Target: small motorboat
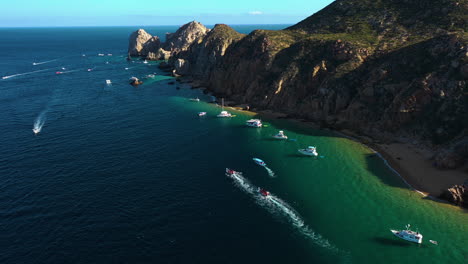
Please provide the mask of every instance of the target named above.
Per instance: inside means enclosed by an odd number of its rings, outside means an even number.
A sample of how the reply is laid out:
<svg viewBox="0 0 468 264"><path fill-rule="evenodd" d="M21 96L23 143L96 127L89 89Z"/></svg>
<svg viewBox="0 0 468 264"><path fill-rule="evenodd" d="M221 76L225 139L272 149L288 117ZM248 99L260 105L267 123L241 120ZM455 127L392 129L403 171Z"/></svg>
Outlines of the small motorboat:
<svg viewBox="0 0 468 264"><path fill-rule="evenodd" d="M66 68L64 67L60 68L63 70L66 70Z"/></svg>
<svg viewBox="0 0 468 264"><path fill-rule="evenodd" d="M112 54L107 54L107 56L112 56Z"/></svg>
<svg viewBox="0 0 468 264"><path fill-rule="evenodd" d="M200 112L199 111L198 116L203 117L201 116L206 116L207 112Z"/></svg>
<svg viewBox="0 0 468 264"><path fill-rule="evenodd" d="M113 84L112 83L111 80L106 80L106 84L109 85Z"/></svg>
<svg viewBox="0 0 468 264"><path fill-rule="evenodd" d="M312 146L310 146L304 149L299 149L298 151L302 154L304 155L317 157L318 155L317 150L316 152L316 147Z"/></svg>
<svg viewBox="0 0 468 264"><path fill-rule="evenodd" d="M246 125L250 127L255 127L257 128L262 127L262 123L260 119L251 119L246 121Z"/></svg>
<svg viewBox="0 0 468 264"><path fill-rule="evenodd" d="M262 160L257 158L253 158L253 161L257 164L261 166L266 166L266 163Z"/></svg>
<svg viewBox="0 0 468 264"><path fill-rule="evenodd" d="M94 69L90 68L86 70L88 71L89 72L90 72Z"/></svg>
<svg viewBox="0 0 468 264"><path fill-rule="evenodd" d="M262 196L266 197L270 195L270 192L266 191L265 189L259 188L258 191Z"/></svg>
<svg viewBox="0 0 468 264"><path fill-rule="evenodd" d="M226 174L227 176L242 175L242 172L240 172L227 168L226 169Z"/></svg>
<svg viewBox="0 0 468 264"><path fill-rule="evenodd" d="M34 133L34 134L38 134L40 131L40 129L39 129L33 128L35 129L32 129Z"/></svg>
<svg viewBox="0 0 468 264"><path fill-rule="evenodd" d="M57 76L58 74L62 74L64 72L58 71L56 71Z"/></svg>
<svg viewBox="0 0 468 264"><path fill-rule="evenodd" d="M149 74L145 76L147 79L155 78L155 74Z"/></svg>
<svg viewBox="0 0 468 264"><path fill-rule="evenodd" d="M136 86L144 83L141 81L136 77L132 77L129 79L129 83L134 86Z"/></svg>
<svg viewBox="0 0 468 264"><path fill-rule="evenodd" d="M420 244L422 243L423 235L418 232L411 231L410 229L410 225L408 223L405 230L390 230L393 234L399 238L407 241L416 243Z"/></svg>
<svg viewBox="0 0 468 264"><path fill-rule="evenodd" d="M429 242L435 245L438 245L438 242L433 240L429 240Z"/></svg>
<svg viewBox="0 0 468 264"><path fill-rule="evenodd" d="M189 101L198 102L200 102L200 100L197 96L197 98L190 98Z"/></svg>
<svg viewBox="0 0 468 264"><path fill-rule="evenodd" d="M148 64L148 61L146 60L143 61L144 64Z"/></svg>
<svg viewBox="0 0 468 264"><path fill-rule="evenodd" d="M123 69L127 70L130 68L127 67Z"/></svg>
<svg viewBox="0 0 468 264"><path fill-rule="evenodd" d="M228 117L232 117L231 113L230 113L226 111L221 111L220 114L217 115L217 117L223 118Z"/></svg>
<svg viewBox="0 0 468 264"><path fill-rule="evenodd" d="M104 56L106 54L99 53L98 56Z"/></svg>
<svg viewBox="0 0 468 264"><path fill-rule="evenodd" d="M273 138L283 140L285 140L289 138L284 134L284 130L283 132L282 130L277 133L279 134L273 135Z"/></svg>

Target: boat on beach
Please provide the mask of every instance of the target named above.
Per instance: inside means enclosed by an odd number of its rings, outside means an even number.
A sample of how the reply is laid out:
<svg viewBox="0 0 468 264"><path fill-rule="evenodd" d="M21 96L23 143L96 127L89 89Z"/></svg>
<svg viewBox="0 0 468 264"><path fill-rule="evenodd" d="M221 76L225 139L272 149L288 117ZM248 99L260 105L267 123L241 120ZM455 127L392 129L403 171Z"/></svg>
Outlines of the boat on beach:
<svg viewBox="0 0 468 264"><path fill-rule="evenodd" d="M261 166L266 166L266 163L262 160L257 158L253 158L253 161L257 164Z"/></svg>
<svg viewBox="0 0 468 264"><path fill-rule="evenodd" d="M317 150L316 152L316 147L312 146L310 146L304 149L300 149L297 151L304 155L317 157L318 155Z"/></svg>
<svg viewBox="0 0 468 264"><path fill-rule="evenodd" d="M279 134L273 135L273 138L283 140L285 140L289 138L284 134L284 130L283 132L282 130L277 133Z"/></svg>
<svg viewBox="0 0 468 264"><path fill-rule="evenodd" d="M423 235L418 232L417 232L410 230L410 226L408 223L405 228L407 229L403 230L395 230L391 229L390 231L396 236L401 239L411 242L420 244L422 243Z"/></svg>
<svg viewBox="0 0 468 264"><path fill-rule="evenodd" d="M262 127L262 123L260 119L251 119L246 121L246 125L250 127Z"/></svg>

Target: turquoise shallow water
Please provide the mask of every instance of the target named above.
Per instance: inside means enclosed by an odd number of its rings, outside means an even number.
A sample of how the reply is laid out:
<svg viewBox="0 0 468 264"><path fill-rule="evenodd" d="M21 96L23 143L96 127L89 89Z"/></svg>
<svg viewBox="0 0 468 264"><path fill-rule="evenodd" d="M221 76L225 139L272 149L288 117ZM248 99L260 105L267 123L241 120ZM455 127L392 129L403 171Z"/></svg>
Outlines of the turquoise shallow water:
<svg viewBox="0 0 468 264"><path fill-rule="evenodd" d="M214 118L221 108L207 103L209 96L180 84L170 85L171 78L158 76L137 88L127 85L128 77L159 73L155 62L145 65L140 62L129 63L124 60L127 37L134 28L76 28L72 29L0 29L0 75L5 76L45 69L47 71L0 80L0 128L3 133L0 139L0 229L1 263L255 263L259 262L284 263L466 263L468 234L466 211L426 199L411 190L370 150L362 145L329 132L313 130L285 120L263 120L270 126L258 129L245 127L244 122L252 115L234 111L237 116L230 119ZM409 223L420 230L426 240L438 240L439 247L428 243L419 246L395 239L388 229L402 227ZM313 144L324 157L316 160L298 155L297 149ZM243 179L235 179L224 176L225 167L243 171ZM263 159L274 173L274 178L251 160L255 157ZM270 137L280 129L295 141L275 141ZM258 186L272 192L272 200L262 199L255 190ZM38 117L45 123L36 137L31 130ZM148 31L161 34L176 28L158 27ZM61 75L53 74L62 67L72 72ZM43 62L53 59L57 61L33 66L32 61ZM195 114L201 110L209 113L201 119ZM202 102L189 102L191 97L200 97ZM240 31L246 32L259 26L244 27ZM113 86L105 86L105 79L112 79ZM98 53L112 54L101 58Z"/></svg>

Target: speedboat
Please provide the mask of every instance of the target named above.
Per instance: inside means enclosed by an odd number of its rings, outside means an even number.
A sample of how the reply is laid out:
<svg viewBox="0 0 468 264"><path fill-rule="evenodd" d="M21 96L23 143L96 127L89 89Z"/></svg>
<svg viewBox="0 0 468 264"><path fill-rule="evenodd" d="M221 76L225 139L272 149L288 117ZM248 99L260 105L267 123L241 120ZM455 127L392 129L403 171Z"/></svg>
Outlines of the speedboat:
<svg viewBox="0 0 468 264"><path fill-rule="evenodd" d="M149 62L146 60L144 60L143 63L146 64Z"/></svg>
<svg viewBox="0 0 468 264"><path fill-rule="evenodd" d="M99 56L103 56L105 55L101 53L99 54L97 55Z"/></svg>
<svg viewBox="0 0 468 264"><path fill-rule="evenodd" d="M88 71L89 72L90 72L94 69L90 68L86 70Z"/></svg>
<svg viewBox="0 0 468 264"><path fill-rule="evenodd" d="M136 86L144 83L141 81L136 77L132 77L129 79L129 83L132 85Z"/></svg>
<svg viewBox="0 0 468 264"><path fill-rule="evenodd" d="M411 231L410 229L410 225L408 223L405 230L390 230L394 235L401 239L412 242L420 244L422 243L423 235L418 232Z"/></svg>
<svg viewBox="0 0 468 264"><path fill-rule="evenodd" d="M145 76L146 78L150 79L151 78L155 78L155 75L153 74L149 74Z"/></svg>
<svg viewBox="0 0 468 264"><path fill-rule="evenodd" d="M107 56L112 56L112 54L107 54Z"/></svg>
<svg viewBox="0 0 468 264"><path fill-rule="evenodd" d="M258 191L261 195L266 197L270 195L270 192L266 191L265 189L259 188Z"/></svg>
<svg viewBox="0 0 468 264"><path fill-rule="evenodd" d="M226 174L227 176L242 175L242 172L235 171L231 169L227 168L226 169Z"/></svg>
<svg viewBox="0 0 468 264"><path fill-rule="evenodd" d="M127 70L130 68L127 67L123 69Z"/></svg>
<svg viewBox="0 0 468 264"><path fill-rule="evenodd" d="M191 98L189 100L194 102L198 102L201 100L198 98Z"/></svg>
<svg viewBox="0 0 468 264"><path fill-rule="evenodd" d="M112 85L111 80L106 80L106 84L109 85L111 85L111 83Z"/></svg>
<svg viewBox="0 0 468 264"><path fill-rule="evenodd" d="M33 128L35 129L32 129L34 133L34 134L38 134L40 131L40 129L39 129Z"/></svg>
<svg viewBox="0 0 468 264"><path fill-rule="evenodd" d="M223 118L226 117L232 117L231 113L230 113L226 111L221 111L219 115L218 113L217 117Z"/></svg>
<svg viewBox="0 0 468 264"><path fill-rule="evenodd" d="M58 74L62 74L64 72L58 71L56 72L57 76Z"/></svg>
<svg viewBox="0 0 468 264"><path fill-rule="evenodd" d="M251 119L246 121L246 125L250 127L262 127L262 123L261 120L257 119Z"/></svg>
<svg viewBox="0 0 468 264"><path fill-rule="evenodd" d="M299 149L298 151L302 154L304 155L317 157L318 155L317 150L316 152L316 147L312 146L310 146L304 149Z"/></svg>
<svg viewBox="0 0 468 264"><path fill-rule="evenodd" d="M199 111L198 116L202 117L200 116L206 116L207 112L200 112Z"/></svg>
<svg viewBox="0 0 468 264"><path fill-rule="evenodd" d="M284 133L284 131L279 131L278 134L274 135L273 134L273 138L283 140L288 139L288 138Z"/></svg>
<svg viewBox="0 0 468 264"><path fill-rule="evenodd" d="M262 166L266 166L266 163L262 160L257 158L253 158L254 162L259 165Z"/></svg>

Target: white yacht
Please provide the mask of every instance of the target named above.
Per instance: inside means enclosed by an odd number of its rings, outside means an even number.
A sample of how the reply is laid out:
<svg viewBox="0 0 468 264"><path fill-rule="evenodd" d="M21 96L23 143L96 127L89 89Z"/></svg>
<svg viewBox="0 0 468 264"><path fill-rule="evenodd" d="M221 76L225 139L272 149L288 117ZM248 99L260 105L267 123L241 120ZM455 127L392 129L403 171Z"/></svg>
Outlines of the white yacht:
<svg viewBox="0 0 468 264"><path fill-rule="evenodd" d="M302 154L304 155L317 157L318 155L317 150L316 152L316 147L312 146L310 146L304 149L299 149L298 151Z"/></svg>
<svg viewBox="0 0 468 264"><path fill-rule="evenodd" d="M262 123L261 120L257 119L251 119L246 121L246 125L250 127L262 127Z"/></svg>
<svg viewBox="0 0 468 264"><path fill-rule="evenodd" d="M394 235L404 240L420 244L422 243L423 235L418 232L411 231L410 229L410 225L408 223L405 230L390 230Z"/></svg>
<svg viewBox="0 0 468 264"><path fill-rule="evenodd" d="M216 116L222 118L228 117L232 117L231 113L230 113L226 111L224 111L224 102L224 98L222 98L222 108L223 110L220 112L221 113Z"/></svg>
<svg viewBox="0 0 468 264"><path fill-rule="evenodd" d="M284 134L284 130L283 132L282 130L277 133L279 134L273 135L273 138L283 140L284 140L289 138Z"/></svg>

